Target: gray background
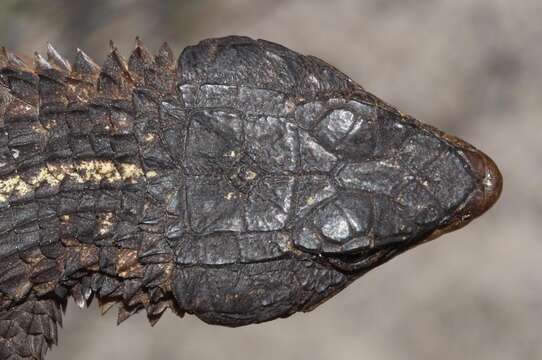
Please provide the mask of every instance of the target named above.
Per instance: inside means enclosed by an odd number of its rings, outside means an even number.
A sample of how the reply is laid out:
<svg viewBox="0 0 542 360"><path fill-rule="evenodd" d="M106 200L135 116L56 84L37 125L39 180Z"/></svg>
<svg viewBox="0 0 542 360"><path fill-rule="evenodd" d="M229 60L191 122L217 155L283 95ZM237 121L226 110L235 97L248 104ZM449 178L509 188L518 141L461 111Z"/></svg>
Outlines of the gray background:
<svg viewBox="0 0 542 360"><path fill-rule="evenodd" d="M485 216L461 230L420 247L375 270L313 312L265 324L235 329L208 326L190 315L181 320L169 313L152 329L142 313L117 327L113 310L102 319L96 306L81 312L71 301L58 347L50 353L49 359L312 359L542 359L542 301L542 242L539 236L542 205L542 94L542 2L538 0L451 0L445 1L413 0L223 1L0 1L0 43L25 55L44 50L49 40L68 56L79 46L102 63L112 38L127 56L138 34L153 51L166 39L178 53L185 46L204 38L232 34L242 34L278 42L301 52L313 54L335 65L369 90L417 118L459 136L481 148L493 157L505 175L505 190L499 204Z"/></svg>

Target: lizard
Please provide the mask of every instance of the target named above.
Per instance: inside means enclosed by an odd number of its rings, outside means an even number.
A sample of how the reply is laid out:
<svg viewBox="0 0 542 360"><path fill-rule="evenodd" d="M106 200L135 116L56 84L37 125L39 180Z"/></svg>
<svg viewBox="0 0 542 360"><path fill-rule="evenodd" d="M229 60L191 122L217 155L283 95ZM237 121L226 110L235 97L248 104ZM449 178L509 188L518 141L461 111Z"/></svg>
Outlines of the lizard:
<svg viewBox="0 0 542 360"><path fill-rule="evenodd" d="M204 40L184 49L177 61L167 43L153 56L138 38L131 56L125 60L113 43L102 67L80 49L71 63L49 44L46 56L37 53L28 61L3 48L0 52L0 359L44 359L49 348L58 341L58 331L69 296L82 308L96 298L104 312L118 303L118 323L143 309L153 325L168 308L177 315L194 314L207 323L234 327L272 320L313 309L374 268L411 248L462 227L485 212L499 199L503 179L493 160L470 144L413 118L376 97L337 69L316 57L303 55L275 43L236 36Z"/></svg>

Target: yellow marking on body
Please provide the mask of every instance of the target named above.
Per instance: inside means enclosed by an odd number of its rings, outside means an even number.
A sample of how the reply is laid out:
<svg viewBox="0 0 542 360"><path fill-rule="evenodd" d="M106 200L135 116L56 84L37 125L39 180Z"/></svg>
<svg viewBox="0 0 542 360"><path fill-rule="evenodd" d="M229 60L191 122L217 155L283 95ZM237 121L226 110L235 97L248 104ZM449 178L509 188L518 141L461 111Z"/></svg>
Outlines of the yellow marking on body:
<svg viewBox="0 0 542 360"><path fill-rule="evenodd" d="M257 177L257 173L254 172L250 170L249 169L246 173L245 179L248 180L253 180Z"/></svg>
<svg viewBox="0 0 542 360"><path fill-rule="evenodd" d="M145 135L144 140L144 141L149 142L153 141L155 139L155 135L151 133L149 133Z"/></svg>
<svg viewBox="0 0 542 360"><path fill-rule="evenodd" d="M47 184L54 187L59 186L63 180L67 179L80 183L99 183L104 180L109 183L126 182L133 184L140 178L145 176L150 177L155 177L159 175L154 171L150 171L146 173L137 165L128 163L117 163L107 160L87 160L66 164L48 164L43 166L37 170L36 174L25 180L19 175L13 175L0 180L0 202L6 202L11 196L20 197L25 196L42 185Z"/></svg>
<svg viewBox="0 0 542 360"><path fill-rule="evenodd" d="M38 174L30 179L30 183L33 187L37 187L41 184L46 183L52 186L54 186L59 185L62 180L65 177L58 178L52 175L48 167L44 167L39 170Z"/></svg>
<svg viewBox="0 0 542 360"><path fill-rule="evenodd" d="M160 263L160 267L162 267L162 273L163 273L165 278L169 280L173 274L173 263L171 262L167 262L169 263L161 264ZM167 281L164 283L168 284L167 286L169 287L171 283L171 281Z"/></svg>
<svg viewBox="0 0 542 360"><path fill-rule="evenodd" d="M98 221L99 229L99 234L102 235L109 233L113 225L113 213L109 212L108 212L99 217Z"/></svg>
<svg viewBox="0 0 542 360"><path fill-rule="evenodd" d="M89 176L93 178L93 180L98 181L105 180L112 183L117 182L123 179L116 167L112 162L108 161L95 161L84 165L88 166L85 168L87 177Z"/></svg>
<svg viewBox="0 0 542 360"><path fill-rule="evenodd" d="M139 259L137 250L127 249L121 249L118 253L116 265L116 269L118 276L124 278L136 276L138 275L141 276L143 275L144 267L139 263Z"/></svg>
<svg viewBox="0 0 542 360"><path fill-rule="evenodd" d="M56 120L52 120L46 124L45 127L46 130L51 130L51 129L56 127L57 125Z"/></svg>
<svg viewBox="0 0 542 360"><path fill-rule="evenodd" d="M232 192L229 192L229 193L225 195L225 199L230 200L234 199L236 196L236 194Z"/></svg>
<svg viewBox="0 0 542 360"><path fill-rule="evenodd" d="M294 111L296 107L295 100L291 98L288 98L285 103L285 110L287 113L291 113Z"/></svg>
<svg viewBox="0 0 542 360"><path fill-rule="evenodd" d="M32 125L32 130L37 133L41 135L45 135L47 134L47 130L43 127L40 125Z"/></svg>
<svg viewBox="0 0 542 360"><path fill-rule="evenodd" d="M12 194L19 196L23 196L33 190L32 186L24 181L19 175L17 175L0 182L0 193L1 199L4 203Z"/></svg>
<svg viewBox="0 0 542 360"><path fill-rule="evenodd" d="M125 114L120 114L118 119L116 122L115 127L117 127L119 129L127 129L129 128L131 124L127 115Z"/></svg>
<svg viewBox="0 0 542 360"><path fill-rule="evenodd" d="M132 164L122 164L120 165L120 169L121 175L123 180L132 182L132 183L138 178L144 175L144 173L142 169L136 165Z"/></svg>

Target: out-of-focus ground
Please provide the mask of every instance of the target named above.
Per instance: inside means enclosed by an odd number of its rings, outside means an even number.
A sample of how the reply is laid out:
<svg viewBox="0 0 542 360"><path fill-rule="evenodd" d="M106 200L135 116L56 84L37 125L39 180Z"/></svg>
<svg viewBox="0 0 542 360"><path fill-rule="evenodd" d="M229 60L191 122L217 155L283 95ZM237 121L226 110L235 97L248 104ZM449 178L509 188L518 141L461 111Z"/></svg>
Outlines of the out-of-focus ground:
<svg viewBox="0 0 542 360"><path fill-rule="evenodd" d="M142 313L117 327L113 311L102 319L96 306L82 312L70 302L59 345L50 354L49 359L192 359L382 359L474 359L478 360L542 359L542 111L542 2L538 0L448 0L444 1L412 0L222 1L14 1L0 1L0 44L25 54L42 51L49 40L66 54L73 54L78 46L102 62L111 38L127 56L137 34L154 50L166 39L176 51L205 38L236 33L278 42L301 52L313 54L335 65L369 90L417 118L456 135L483 149L495 159L505 176L505 190L497 207L464 229L402 255L370 273L314 312L260 325L236 329L209 326L190 315L181 320L169 313L152 329Z"/></svg>

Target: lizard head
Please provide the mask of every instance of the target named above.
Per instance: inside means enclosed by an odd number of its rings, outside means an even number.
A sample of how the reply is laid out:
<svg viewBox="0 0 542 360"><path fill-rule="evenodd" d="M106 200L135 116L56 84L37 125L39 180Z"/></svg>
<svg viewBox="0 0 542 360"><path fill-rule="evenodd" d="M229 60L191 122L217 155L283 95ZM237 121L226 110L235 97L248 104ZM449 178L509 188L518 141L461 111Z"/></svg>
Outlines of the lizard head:
<svg viewBox="0 0 542 360"><path fill-rule="evenodd" d="M327 126L325 116L318 126L324 130L317 129L320 142L325 145L330 132L329 127L342 122L350 121L337 145L330 143L326 149L340 160L334 175L337 192L318 205L298 229L294 240L295 246L304 251L316 254L342 271L361 274L415 246L462 227L488 210L499 198L502 188L502 177L495 163L485 154L463 141L394 111L367 107L353 101L341 108L334 108L330 114L335 114L334 122Z"/></svg>

